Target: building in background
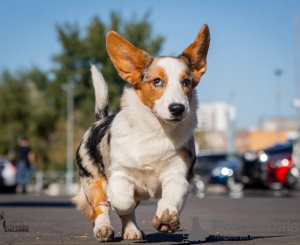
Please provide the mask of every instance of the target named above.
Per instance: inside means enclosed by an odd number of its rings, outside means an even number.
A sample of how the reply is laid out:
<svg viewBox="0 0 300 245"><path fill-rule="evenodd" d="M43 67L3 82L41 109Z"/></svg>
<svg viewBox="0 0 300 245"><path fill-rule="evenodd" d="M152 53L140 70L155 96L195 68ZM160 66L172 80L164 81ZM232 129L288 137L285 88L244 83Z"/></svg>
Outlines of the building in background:
<svg viewBox="0 0 300 245"><path fill-rule="evenodd" d="M198 119L198 124L195 136L200 148L200 152L234 152L243 153L247 151L257 151L274 145L280 143L284 143L290 140L294 140L300 137L299 132L300 124L298 118L290 118L286 117L282 118L262 118L257 129L245 129L235 132L236 109L235 107L224 102L213 102L209 103L200 103L197 113Z"/></svg>
<svg viewBox="0 0 300 245"><path fill-rule="evenodd" d="M299 121L295 118L291 118L285 117L283 118L262 118L259 125L259 129L253 130L241 130L237 132L236 137L236 148L237 152L242 153L249 151L256 151L264 149L272 146L276 144L285 143L290 140L296 140L299 136L299 130L300 125Z"/></svg>
<svg viewBox="0 0 300 245"><path fill-rule="evenodd" d="M202 131L211 131L222 132L224 133L228 132L230 121L235 121L236 117L236 111L235 107L224 102L214 102L210 103L201 103L198 108L197 114L198 118L198 123L197 130Z"/></svg>
<svg viewBox="0 0 300 245"><path fill-rule="evenodd" d="M298 138L299 137L299 133L300 123L298 118L288 117L283 117L281 118L262 118L260 122L260 128L261 130L270 131L278 131L283 130L287 133L286 134L287 139L294 140Z"/></svg>
<svg viewBox="0 0 300 245"><path fill-rule="evenodd" d="M201 103L198 108L197 114L198 118L198 125L196 130L196 134L202 131L201 137L204 137L199 144L201 152L205 151L212 152L224 152L228 151L232 152L235 151L234 140L234 132L236 116L236 111L235 107L224 102L213 102L211 103Z"/></svg>
<svg viewBox="0 0 300 245"><path fill-rule="evenodd" d="M287 140L286 133L284 130L278 131L269 131L257 129L258 130L241 130L237 132L236 137L235 144L236 142L236 151L239 153L244 153L248 151L256 151L264 149L272 146L278 143L285 143Z"/></svg>

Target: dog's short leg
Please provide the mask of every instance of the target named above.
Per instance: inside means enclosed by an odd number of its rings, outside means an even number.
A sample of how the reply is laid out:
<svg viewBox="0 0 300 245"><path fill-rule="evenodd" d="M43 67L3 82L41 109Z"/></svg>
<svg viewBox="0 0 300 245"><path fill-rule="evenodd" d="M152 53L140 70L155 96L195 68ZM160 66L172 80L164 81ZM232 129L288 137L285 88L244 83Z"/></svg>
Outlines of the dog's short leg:
<svg viewBox="0 0 300 245"><path fill-rule="evenodd" d="M179 213L183 206L188 187L188 183L186 179L178 174L173 174L175 175L170 174L162 183L162 198L159 200L156 214L152 222L153 226L159 231L163 232L172 233L179 229L180 225L179 218Z"/></svg>
<svg viewBox="0 0 300 245"><path fill-rule="evenodd" d="M109 180L108 192L108 196L111 203L112 208L116 211L118 215L122 216L131 214L134 210L136 206L136 201L134 197L134 185L128 181L125 177L120 176L117 174L112 174Z"/></svg>
<svg viewBox="0 0 300 245"><path fill-rule="evenodd" d="M121 216L122 226L122 230L123 238L126 240L141 240L143 239L143 235L142 231L138 228L135 218L135 211L134 211L130 214Z"/></svg>
<svg viewBox="0 0 300 245"><path fill-rule="evenodd" d="M84 187L87 198L92 207L93 211L93 230L95 238L100 241L107 241L111 240L114 236L114 231L110 223L110 219L109 215L110 209L109 203L107 201L106 189L107 185L107 180L103 177L97 175L96 179L89 179L83 183L83 187Z"/></svg>

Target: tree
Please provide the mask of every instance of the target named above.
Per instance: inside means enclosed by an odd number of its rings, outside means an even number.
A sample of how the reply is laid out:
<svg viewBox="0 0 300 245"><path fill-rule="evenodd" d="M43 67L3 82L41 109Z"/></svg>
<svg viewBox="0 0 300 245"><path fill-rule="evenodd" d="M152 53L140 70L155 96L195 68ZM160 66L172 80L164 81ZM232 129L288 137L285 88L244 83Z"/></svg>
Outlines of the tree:
<svg viewBox="0 0 300 245"><path fill-rule="evenodd" d="M66 96L65 85L72 79L75 84L74 90L75 96L75 147L77 147L84 133L94 120L94 90L91 83L90 64L96 64L103 74L108 83L110 98L110 110L115 113L118 109L121 94L125 83L118 75L107 53L105 42L107 32L111 30L117 31L135 45L152 55L156 55L159 51L163 41L162 36L153 37L148 12L140 21L134 17L128 21L123 21L119 14L112 12L110 18L110 23L105 24L98 17L94 18L84 32L75 24L57 25L58 38L61 45L61 52L53 57L53 70L46 72L35 67L26 71L20 71L13 73L6 70L2 71L0 78L0 155L5 155L14 150L19 137L25 135L30 139L31 145L37 156L37 165L40 170L47 170L51 169L64 170L66 161Z"/></svg>
<svg viewBox="0 0 300 245"><path fill-rule="evenodd" d="M106 48L106 34L111 30L117 31L135 45L152 55L157 55L164 40L162 36L153 37L153 31L149 20L149 12L141 20L137 20L134 16L130 21L123 21L119 14L112 12L110 17L110 21L107 25L97 17L93 18L87 28L83 31L75 24L66 24L57 26L58 38L61 45L61 52L53 57L55 67L52 71L54 79L48 84L46 93L47 97L51 98L58 118L55 125L55 130L49 135L49 146L48 153L51 157L52 167L64 169L66 160L65 150L66 142L65 126L66 116L66 92L62 89L66 83L72 79L75 84L74 92L75 94L75 148L77 147L84 133L94 120L94 91L91 79L90 65L95 64L101 71L108 84L110 100L110 112L116 112L119 107L120 98L123 88L126 83L120 78L109 57Z"/></svg>
<svg viewBox="0 0 300 245"><path fill-rule="evenodd" d="M25 135L29 137L32 146L37 154L37 162L42 163L49 163L49 157L47 153L48 137L54 129L56 118L56 114L54 109L51 104L51 100L45 96L48 83L47 75L36 68L30 70L25 72L19 72L15 75L13 75L7 71L3 71L0 80L0 126L0 154L2 155L13 152L18 142L17 141L19 137Z"/></svg>
<svg viewBox="0 0 300 245"><path fill-rule="evenodd" d="M148 12L141 20L133 19L129 21L122 21L121 16L113 12L110 18L110 23L106 25L96 16L87 28L85 35L82 35L77 25L66 24L62 26L57 26L59 40L62 46L62 52L54 57L53 59L57 66L54 72L56 78L53 84L57 88L70 79L75 80L75 107L81 112L78 121L79 125L86 127L91 124L93 117L92 108L94 108L94 92L92 85L90 71L90 64L96 64L101 70L108 83L108 87L110 96L110 111L115 112L118 110L121 94L125 84L119 76L110 59L106 50L105 40L107 32L111 30L117 31L135 45L152 55L156 55L160 50L163 40L161 36L154 38L152 36L152 29L148 20L149 16ZM57 109L62 109L63 115L66 111L60 105L65 105L65 101L61 101L61 91L57 93L58 97L57 100Z"/></svg>

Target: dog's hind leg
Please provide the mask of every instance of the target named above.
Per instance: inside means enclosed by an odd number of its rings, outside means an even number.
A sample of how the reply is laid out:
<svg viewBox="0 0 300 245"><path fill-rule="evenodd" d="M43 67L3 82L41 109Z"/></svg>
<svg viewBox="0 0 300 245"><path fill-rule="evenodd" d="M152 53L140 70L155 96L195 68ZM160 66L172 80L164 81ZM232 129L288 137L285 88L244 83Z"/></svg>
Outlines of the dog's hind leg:
<svg viewBox="0 0 300 245"><path fill-rule="evenodd" d="M123 215L119 217L121 217L122 225L122 229L123 239L126 240L141 240L143 239L143 235L142 231L138 228L135 217L135 210L133 210L133 212L127 215Z"/></svg>
<svg viewBox="0 0 300 245"><path fill-rule="evenodd" d="M87 198L92 208L93 212L93 226L94 226L93 230L95 238L100 241L107 241L111 240L114 236L114 231L111 225L109 215L110 211L110 207L107 198L106 190L107 186L107 182L106 178L98 175L97 177L91 178L87 178L82 184Z"/></svg>

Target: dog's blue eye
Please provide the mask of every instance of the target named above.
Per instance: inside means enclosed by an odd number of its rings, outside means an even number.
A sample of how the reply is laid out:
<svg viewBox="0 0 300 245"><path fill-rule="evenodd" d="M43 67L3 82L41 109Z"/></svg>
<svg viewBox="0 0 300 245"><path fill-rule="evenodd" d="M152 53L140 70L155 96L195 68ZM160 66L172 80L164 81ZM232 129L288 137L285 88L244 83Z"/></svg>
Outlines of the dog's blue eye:
<svg viewBox="0 0 300 245"><path fill-rule="evenodd" d="M156 78L153 80L153 85L156 87L164 85L163 84L162 80L160 78Z"/></svg>
<svg viewBox="0 0 300 245"><path fill-rule="evenodd" d="M191 82L189 79L184 79L182 82L182 86L186 87L190 87L189 86Z"/></svg>

